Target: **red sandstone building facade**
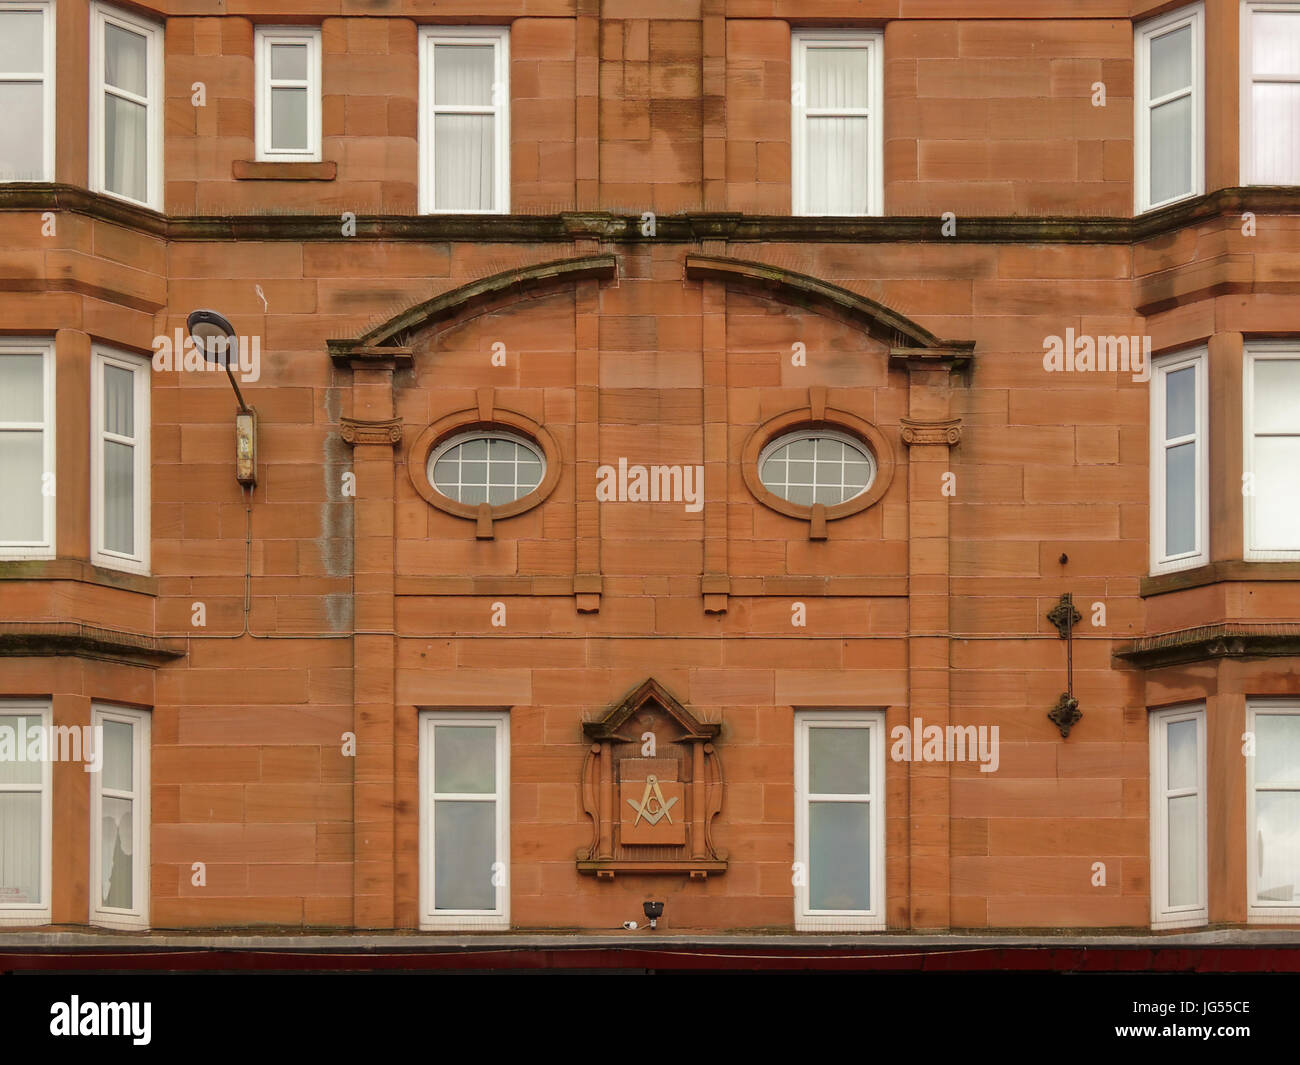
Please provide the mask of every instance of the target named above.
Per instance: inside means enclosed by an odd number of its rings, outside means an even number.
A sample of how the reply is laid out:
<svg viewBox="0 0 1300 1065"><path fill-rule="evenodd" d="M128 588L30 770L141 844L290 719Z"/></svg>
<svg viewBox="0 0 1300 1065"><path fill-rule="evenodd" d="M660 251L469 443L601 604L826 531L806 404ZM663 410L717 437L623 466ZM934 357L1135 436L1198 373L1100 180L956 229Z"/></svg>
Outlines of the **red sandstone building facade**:
<svg viewBox="0 0 1300 1065"><path fill-rule="evenodd" d="M1300 2L951 0L541 0L535 3L164 3L0 2L0 97L14 126L0 137L0 727L0 924L8 938L29 930L618 931L664 900L663 933L1178 929L1300 923L1300 221ZM242 345L236 394L187 342L187 315L205 307L225 315Z"/></svg>

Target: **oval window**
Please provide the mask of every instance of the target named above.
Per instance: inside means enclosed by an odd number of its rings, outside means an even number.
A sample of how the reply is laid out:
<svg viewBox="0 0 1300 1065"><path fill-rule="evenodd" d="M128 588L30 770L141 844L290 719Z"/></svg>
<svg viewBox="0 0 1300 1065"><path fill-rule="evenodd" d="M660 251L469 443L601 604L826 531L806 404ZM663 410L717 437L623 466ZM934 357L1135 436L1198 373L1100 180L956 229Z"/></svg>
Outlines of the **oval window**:
<svg viewBox="0 0 1300 1065"><path fill-rule="evenodd" d="M508 504L529 495L539 487L545 474L545 461L540 447L520 436L508 432L476 430L451 437L432 451L428 463L429 481L439 493L456 502L472 505L487 503L492 506Z"/></svg>
<svg viewBox="0 0 1300 1065"><path fill-rule="evenodd" d="M773 494L793 504L810 506L816 503L832 506L851 500L867 491L876 476L876 462L866 446L847 434L830 430L811 430L784 435L768 444L759 456L758 467L761 483Z"/></svg>

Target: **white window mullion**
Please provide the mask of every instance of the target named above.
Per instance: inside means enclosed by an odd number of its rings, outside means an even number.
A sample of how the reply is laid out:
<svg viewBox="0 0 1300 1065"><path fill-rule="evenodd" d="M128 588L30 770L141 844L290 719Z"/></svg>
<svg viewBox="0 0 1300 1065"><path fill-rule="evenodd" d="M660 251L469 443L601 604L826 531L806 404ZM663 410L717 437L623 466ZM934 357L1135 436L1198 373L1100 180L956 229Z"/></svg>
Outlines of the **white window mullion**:
<svg viewBox="0 0 1300 1065"><path fill-rule="evenodd" d="M1244 468L1245 561L1300 561L1300 345L1293 341L1249 341L1246 346L1244 363L1245 377L1243 386Z"/></svg>
<svg viewBox="0 0 1300 1065"><path fill-rule="evenodd" d="M96 703L91 706L100 766L91 776L91 866L88 880L90 895L90 923L113 928L137 928L149 925L150 881L150 796L151 718L148 711Z"/></svg>
<svg viewBox="0 0 1300 1065"><path fill-rule="evenodd" d="M796 215L830 215L855 216L880 215L883 210L883 129L879 109L883 94L883 37L876 32L834 30L793 32L792 38L792 213Z"/></svg>
<svg viewBox="0 0 1300 1065"><path fill-rule="evenodd" d="M420 34L419 123L419 196L421 213L510 213L510 138L509 29L497 27L431 27L423 27Z"/></svg>
<svg viewBox="0 0 1300 1065"><path fill-rule="evenodd" d="M22 758L16 745L0 762L0 926L50 924L52 917L52 765L47 746L44 760L32 762L26 756L32 752L28 734L32 728L42 729L49 738L53 712L50 701L0 700L0 728L6 730L0 744L22 744Z"/></svg>
<svg viewBox="0 0 1300 1065"><path fill-rule="evenodd" d="M795 860L804 875L795 881L795 926L800 931L868 930L885 927L885 889L884 798L885 791L884 716L880 711L808 711L795 713ZM825 815L832 810L842 810L829 819Z"/></svg>
<svg viewBox="0 0 1300 1065"><path fill-rule="evenodd" d="M1208 921L1207 866L1207 812L1205 714L1203 705L1161 709L1150 714L1151 882L1151 916L1153 929L1201 925Z"/></svg>
<svg viewBox="0 0 1300 1065"><path fill-rule="evenodd" d="M163 97L163 30L160 24L99 2L91 6L90 65L90 178L92 190L161 211L163 203L162 103Z"/></svg>
<svg viewBox="0 0 1300 1065"><path fill-rule="evenodd" d="M509 714L504 711L427 711L420 713L419 806L420 832L420 924L422 929L506 929L510 928L509 771Z"/></svg>
<svg viewBox="0 0 1300 1065"><path fill-rule="evenodd" d="M0 181L54 181L55 135L55 57L56 39L53 0L38 2L0 4L0 111L5 117L0 126Z"/></svg>
<svg viewBox="0 0 1300 1065"><path fill-rule="evenodd" d="M1209 563L1208 446L1208 420L1207 353L1205 347L1155 358L1150 386L1150 573L1166 573Z"/></svg>
<svg viewBox="0 0 1300 1065"><path fill-rule="evenodd" d="M256 160L262 161L315 162L321 159L321 113L322 107L321 30L310 27L257 27L255 33L256 122L255 139ZM301 106L289 103L300 99Z"/></svg>
<svg viewBox="0 0 1300 1065"><path fill-rule="evenodd" d="M1203 6L1197 3L1140 24L1135 29L1135 120L1134 124L1135 210L1140 213L1204 193L1204 128L1205 94L1203 24Z"/></svg>
<svg viewBox="0 0 1300 1065"><path fill-rule="evenodd" d="M141 573L149 572L150 548L150 363L146 358L98 346L92 347L91 414L91 513L92 561L98 565Z"/></svg>

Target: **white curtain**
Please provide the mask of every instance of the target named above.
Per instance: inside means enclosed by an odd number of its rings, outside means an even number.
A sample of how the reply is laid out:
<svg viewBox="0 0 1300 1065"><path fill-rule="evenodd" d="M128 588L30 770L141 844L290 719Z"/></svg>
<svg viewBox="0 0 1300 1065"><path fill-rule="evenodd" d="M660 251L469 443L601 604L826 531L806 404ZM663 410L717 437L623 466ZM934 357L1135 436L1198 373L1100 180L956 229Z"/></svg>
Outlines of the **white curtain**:
<svg viewBox="0 0 1300 1065"><path fill-rule="evenodd" d="M148 94L148 43L145 36L105 23L104 52L105 83L104 118L105 185L109 191L141 201L148 200L148 112L145 104L110 91L111 87L144 99Z"/></svg>
<svg viewBox="0 0 1300 1065"><path fill-rule="evenodd" d="M495 205L495 144L497 116L494 111L492 86L495 69L495 47L491 45L439 45L435 45L433 59L435 204L439 210L492 210ZM477 113L445 112L446 107L476 109Z"/></svg>
<svg viewBox="0 0 1300 1065"><path fill-rule="evenodd" d="M1254 547L1266 550L1300 550L1300 359L1257 359L1254 363L1253 401L1253 452L1254 494L1249 500L1254 508Z"/></svg>
<svg viewBox="0 0 1300 1065"><path fill-rule="evenodd" d="M0 180L49 180L44 173L44 33L44 14L38 11L0 11L0 73L9 78L22 74L33 74L32 80L6 80L0 83L0 114L5 118L0 124Z"/></svg>
<svg viewBox="0 0 1300 1065"><path fill-rule="evenodd" d="M810 115L805 118L807 162L807 210L812 214L861 215L868 212L869 170L869 118L864 115ZM829 48L811 47L806 49L806 106L808 110L854 111L869 108L869 55L864 48Z"/></svg>
<svg viewBox="0 0 1300 1065"><path fill-rule="evenodd" d="M1254 78L1266 77L1268 81L1252 81L1251 88L1251 182L1258 184L1300 184L1300 13L1255 11L1251 16L1251 73Z"/></svg>

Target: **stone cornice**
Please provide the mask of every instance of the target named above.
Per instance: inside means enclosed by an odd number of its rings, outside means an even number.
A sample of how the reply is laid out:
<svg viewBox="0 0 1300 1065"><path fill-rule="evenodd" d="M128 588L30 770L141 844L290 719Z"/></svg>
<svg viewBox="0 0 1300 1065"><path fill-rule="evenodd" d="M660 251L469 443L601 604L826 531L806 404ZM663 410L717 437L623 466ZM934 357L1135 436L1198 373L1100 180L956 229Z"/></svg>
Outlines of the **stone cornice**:
<svg viewBox="0 0 1300 1065"><path fill-rule="evenodd" d="M1196 627L1142 638L1125 643L1113 652L1114 656L1142 669L1149 669L1223 658L1245 658L1291 656L1300 655L1300 623L1234 623L1230 622Z"/></svg>
<svg viewBox="0 0 1300 1065"><path fill-rule="evenodd" d="M958 216L955 235L944 236L939 216L827 217L748 215L730 212L694 212L656 217L654 237L642 235L641 216L604 211L567 212L533 215L386 215L357 212L355 237L343 237L339 214L166 215L69 184L18 182L0 185L0 211L67 211L129 227L167 240L330 241L348 240L520 242L564 242L581 239L636 243L689 243L707 239L743 242L850 243L983 243L1132 244L1219 217L1300 213L1300 187L1262 186L1224 188L1134 218L1115 216Z"/></svg>
<svg viewBox="0 0 1300 1065"><path fill-rule="evenodd" d="M156 667L168 661L184 657L186 652L182 644L150 636L88 625L77 622L49 621L45 622L0 622L0 657L84 657Z"/></svg>

